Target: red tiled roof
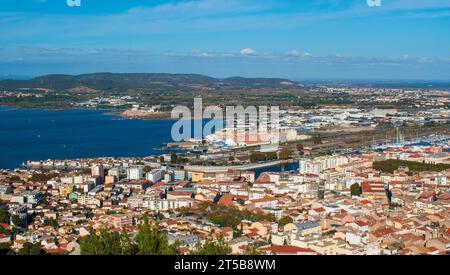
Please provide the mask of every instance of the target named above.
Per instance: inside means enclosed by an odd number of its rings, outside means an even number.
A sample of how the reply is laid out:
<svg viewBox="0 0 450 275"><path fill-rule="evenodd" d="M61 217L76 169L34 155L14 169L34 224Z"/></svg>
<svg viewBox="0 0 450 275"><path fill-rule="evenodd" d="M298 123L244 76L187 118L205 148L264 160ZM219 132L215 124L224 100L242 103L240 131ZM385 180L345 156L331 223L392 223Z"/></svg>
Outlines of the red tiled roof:
<svg viewBox="0 0 450 275"><path fill-rule="evenodd" d="M177 184L179 185L177 186L184 187L190 184L190 181L183 181Z"/></svg>
<svg viewBox="0 0 450 275"><path fill-rule="evenodd" d="M256 232L260 231L256 228L249 228L251 229L247 229L251 232L249 233L256 234L258 233Z"/></svg>
<svg viewBox="0 0 450 275"><path fill-rule="evenodd" d="M353 222L359 226L367 226L368 224L368 223L358 220Z"/></svg>
<svg viewBox="0 0 450 275"><path fill-rule="evenodd" d="M361 184L362 192L365 193L385 193L384 184L385 183L379 182L362 182Z"/></svg>
<svg viewBox="0 0 450 275"><path fill-rule="evenodd" d="M273 246L262 248L260 248L260 250L273 252L274 253L290 254L305 253L316 253L315 251L307 248L303 248L295 246L289 246L271 245Z"/></svg>
<svg viewBox="0 0 450 275"><path fill-rule="evenodd" d="M224 196L223 194L218 202L219 205L226 205L228 206L233 205L233 201L234 195L230 194L224 194Z"/></svg>
<svg viewBox="0 0 450 275"><path fill-rule="evenodd" d="M154 188L162 186L168 184L164 182L158 182L156 183L150 187L154 187Z"/></svg>
<svg viewBox="0 0 450 275"><path fill-rule="evenodd" d="M417 235L410 233L407 233L403 234L399 236L402 240L403 237L405 240L423 240L423 238Z"/></svg>
<svg viewBox="0 0 450 275"><path fill-rule="evenodd" d="M422 193L419 197L419 199L427 199L431 198L436 195L436 193L433 189L432 191L427 191Z"/></svg>
<svg viewBox="0 0 450 275"><path fill-rule="evenodd" d="M269 174L265 173L263 173L256 179L255 183L262 182L269 182L270 180Z"/></svg>
<svg viewBox="0 0 450 275"><path fill-rule="evenodd" d="M168 195L179 196L188 196L192 194L192 192L190 191L172 191L168 192Z"/></svg>
<svg viewBox="0 0 450 275"><path fill-rule="evenodd" d="M57 248L55 249L43 249L48 253L60 254L67 253L67 250L65 250L61 248Z"/></svg>
<svg viewBox="0 0 450 275"><path fill-rule="evenodd" d="M169 219L166 223L169 225L176 225L178 222L175 220L170 219L170 221Z"/></svg>
<svg viewBox="0 0 450 275"><path fill-rule="evenodd" d="M373 235L377 237L381 237L392 234L394 232L396 232L391 228L384 228L377 230L373 232Z"/></svg>
<svg viewBox="0 0 450 275"><path fill-rule="evenodd" d="M254 203L265 202L277 200L276 198L272 197L263 197L265 198L250 200L250 202Z"/></svg>
<svg viewBox="0 0 450 275"><path fill-rule="evenodd" d="M437 199L442 200L450 200L450 193L446 193L442 195Z"/></svg>

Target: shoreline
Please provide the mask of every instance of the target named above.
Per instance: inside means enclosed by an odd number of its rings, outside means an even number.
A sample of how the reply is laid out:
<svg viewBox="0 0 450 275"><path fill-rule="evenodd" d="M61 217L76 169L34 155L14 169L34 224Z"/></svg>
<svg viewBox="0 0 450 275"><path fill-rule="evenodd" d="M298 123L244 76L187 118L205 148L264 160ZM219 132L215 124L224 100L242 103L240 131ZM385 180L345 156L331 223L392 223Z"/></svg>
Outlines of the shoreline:
<svg viewBox="0 0 450 275"><path fill-rule="evenodd" d="M121 110L117 109L104 109L82 108L63 108L59 109L47 108L31 108L8 105L0 105L0 112L5 114L9 113L24 112L29 112L28 117L33 117L34 111L55 111L54 115L59 116L57 112L66 110L74 113L81 111L91 112L99 116L109 116L111 120L127 120L131 121L135 120L148 121L148 123L153 123L150 121L165 121L167 125L172 125L178 119L165 116L165 118L159 117L148 117L144 118L134 117L125 117L121 115ZM137 154L135 155L127 153L121 154L112 154L111 157L118 158L122 157L127 158L132 156L140 158L156 156L159 156L167 152L167 150L160 150L156 151L154 148L172 140L169 135L168 139L163 140L159 143L151 144L149 150L141 154ZM34 158L30 156L25 159L20 159L16 164L12 165L5 162L5 166L0 166L0 170L2 169L6 170L23 169L27 168L24 164L30 161L42 161L50 159L46 156L39 158ZM68 160L80 158L98 158L105 157L102 155L91 155L87 156L81 155L77 155L75 158L69 158L61 157L61 159Z"/></svg>
<svg viewBox="0 0 450 275"><path fill-rule="evenodd" d="M130 110L128 109L124 111L120 110L113 110L110 112L106 112L104 113L105 115L116 116L120 117L124 119L131 119L150 120L177 120L173 118L171 118L171 113L160 113L141 115L129 115L123 114L128 111Z"/></svg>
<svg viewBox="0 0 450 275"><path fill-rule="evenodd" d="M96 109L92 108L69 108L71 107L63 108L64 107L59 108L39 107L27 107L12 105L0 105L0 108L8 108L24 110L35 110L54 111L74 110L87 111L89 110L94 111L121 111L118 109L97 108Z"/></svg>
<svg viewBox="0 0 450 275"><path fill-rule="evenodd" d="M132 121L144 120L148 120L148 123L152 124L152 121L167 121L162 123L168 127L169 131L172 124L173 124L170 118L164 119L158 118L150 119L128 118L119 115L121 110L115 109L104 109L82 108L63 108L59 109L47 108L31 108L8 105L0 105L0 113L3 113L5 117L14 116L15 113L21 114L27 118L32 118L35 116L47 116L46 111L49 111L53 116L57 117L61 115L65 116L66 113L59 113L59 111L67 110L70 115L74 115L86 113L90 113L97 117L104 117L108 120L126 120L132 123ZM143 158L147 157L158 156L165 153L164 151L155 151L153 148L171 140L169 134L168 139L156 138L148 143L147 149L137 150L137 154L130 152L117 152L110 155L110 157L119 158L127 158L134 157ZM52 157L42 156L40 155L36 157L32 155L27 155L23 157L14 158L10 160L4 159L4 165L0 165L0 170L26 169L27 168L25 164L29 161L42 161L52 159ZM80 158L99 158L104 157L103 153L98 155L94 153L86 155L83 153L67 156L63 155L55 155L57 159L61 159L68 160Z"/></svg>
<svg viewBox="0 0 450 275"><path fill-rule="evenodd" d="M249 170L259 169L276 166L288 163L293 163L297 161L298 160L292 159L288 159L286 160L278 160L270 161L259 163L253 163L240 165L222 166L207 166L191 165L187 165L185 166L185 170L201 172L209 173L220 172L225 172L231 169L234 170L248 171Z"/></svg>
<svg viewBox="0 0 450 275"><path fill-rule="evenodd" d="M143 117L135 116L126 116L122 113L127 110L118 109L98 108L69 108L71 107L64 108L59 108L37 107L27 107L12 105L0 105L0 108L9 108L9 110L2 110L5 111L12 111L16 109L19 110L32 110L55 111L64 111L68 110L81 111L100 111L103 115L114 116L120 117L124 119L129 119L152 120L178 120L171 118L170 113L168 113L163 116L147 116Z"/></svg>

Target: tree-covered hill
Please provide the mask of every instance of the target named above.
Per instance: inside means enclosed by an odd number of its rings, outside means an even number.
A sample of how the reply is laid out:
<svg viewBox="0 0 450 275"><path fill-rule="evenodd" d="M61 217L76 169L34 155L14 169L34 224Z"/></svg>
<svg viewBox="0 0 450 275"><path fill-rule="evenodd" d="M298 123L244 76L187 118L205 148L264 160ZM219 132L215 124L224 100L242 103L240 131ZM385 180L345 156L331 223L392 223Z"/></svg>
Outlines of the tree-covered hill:
<svg viewBox="0 0 450 275"><path fill-rule="evenodd" d="M4 80L0 81L0 89L6 90L28 88L35 89L39 88L57 90L68 90L79 87L86 87L97 90L102 90L106 91L113 90L167 88L182 89L187 87L198 86L202 86L206 88L219 88L223 87L236 88L256 88L260 87L269 88L284 88L294 86L298 86L298 83L286 79L274 78L250 78L236 77L221 79L211 77L197 74L175 74L153 73L92 73L94 74L70 75L49 75L37 77L29 80Z"/></svg>

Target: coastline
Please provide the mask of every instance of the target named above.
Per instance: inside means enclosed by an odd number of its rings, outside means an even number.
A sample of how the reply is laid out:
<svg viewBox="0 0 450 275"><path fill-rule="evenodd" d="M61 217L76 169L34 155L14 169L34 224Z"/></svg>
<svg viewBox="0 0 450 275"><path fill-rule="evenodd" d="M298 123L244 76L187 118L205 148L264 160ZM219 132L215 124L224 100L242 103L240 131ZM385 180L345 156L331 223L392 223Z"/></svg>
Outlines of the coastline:
<svg viewBox="0 0 450 275"><path fill-rule="evenodd" d="M45 107L36 107L26 106L28 107L13 105L0 105L0 108L9 108L14 109L25 110L29 109L30 110L35 110L54 111L74 110L93 111L106 111L117 112L121 110L119 109L97 108L82 108L76 107L78 108L64 107L55 108Z"/></svg>
<svg viewBox="0 0 450 275"><path fill-rule="evenodd" d="M22 164L28 161L55 159L95 158L108 156L115 157L127 157L131 156L142 157L159 155L165 152L153 150L162 144L171 140L170 131L173 120L156 118L152 119L124 118L120 117L120 110L80 108L68 108L59 110L36 108L22 108L14 106L0 105L0 111L3 121L0 131L2 135L2 148L4 153L0 155L0 169L19 169L23 168ZM10 135L11 129L20 129L20 139Z"/></svg>
<svg viewBox="0 0 450 275"><path fill-rule="evenodd" d="M291 159L287 159L289 160L279 160L269 161L258 163L253 163L240 165L224 166L208 166L190 165L186 165L184 170L188 170L192 171L209 173L218 172L225 172L231 169L232 170L239 170L244 171L272 167L288 163L292 163L296 161L297 160Z"/></svg>
<svg viewBox="0 0 450 275"><path fill-rule="evenodd" d="M2 111L24 110L33 110L56 111L74 110L87 111L101 111L105 115L112 116L116 116L120 117L124 119L129 119L152 120L177 120L170 117L170 113L164 113L160 115L153 114L144 116L131 116L123 115L124 112L128 110L103 108L83 108L75 107L77 108L65 107L58 108L40 107L28 107L12 105L0 105L0 108L8 108L8 110L4 110Z"/></svg>
<svg viewBox="0 0 450 275"><path fill-rule="evenodd" d="M177 120L172 118L171 117L171 113L167 112L161 113L152 113L140 115L127 114L128 110L123 110L125 111L119 110L112 110L114 111L104 113L105 115L109 115L118 116L124 119L130 119L151 120Z"/></svg>

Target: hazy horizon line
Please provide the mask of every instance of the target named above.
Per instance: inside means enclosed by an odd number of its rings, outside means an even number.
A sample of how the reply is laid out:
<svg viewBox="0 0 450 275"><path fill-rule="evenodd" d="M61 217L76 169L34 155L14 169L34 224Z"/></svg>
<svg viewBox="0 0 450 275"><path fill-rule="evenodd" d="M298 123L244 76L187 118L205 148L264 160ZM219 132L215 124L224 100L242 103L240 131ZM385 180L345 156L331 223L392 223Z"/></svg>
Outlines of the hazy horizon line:
<svg viewBox="0 0 450 275"><path fill-rule="evenodd" d="M322 82L333 81L358 82L362 81L383 82L450 82L450 79L441 79L399 78L365 78L351 77L347 78L337 77L330 77L326 78L320 77L285 77L277 75L271 76L249 76L237 75L219 76L212 74L208 74L188 72L181 73L167 72L124 72L102 71L96 71L98 72L74 73L57 73L59 72L31 75L9 74L0 74L0 81L9 80L31 80L35 78L56 75L78 76L82 75L99 74L158 74L181 75L197 75L220 79L225 79L237 77L244 78L256 78L269 79L273 78L284 79L296 82L306 81L307 82Z"/></svg>

